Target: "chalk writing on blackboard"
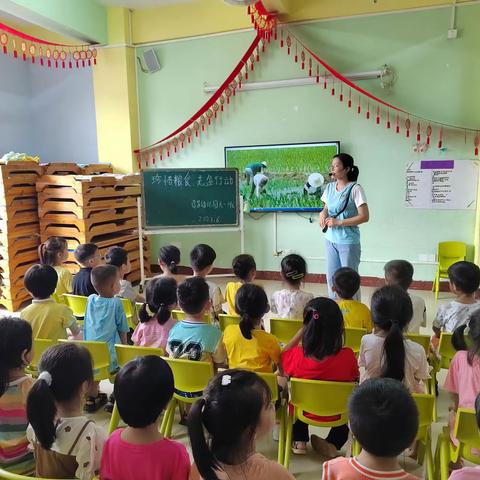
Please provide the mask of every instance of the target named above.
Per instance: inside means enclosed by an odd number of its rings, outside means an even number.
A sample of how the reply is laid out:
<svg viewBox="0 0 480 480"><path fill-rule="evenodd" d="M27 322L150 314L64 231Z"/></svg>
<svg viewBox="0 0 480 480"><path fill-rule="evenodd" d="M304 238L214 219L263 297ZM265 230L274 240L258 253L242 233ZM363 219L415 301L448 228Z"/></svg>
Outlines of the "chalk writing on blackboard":
<svg viewBox="0 0 480 480"><path fill-rule="evenodd" d="M220 209L235 209L235 204L233 201L211 200L207 200L194 199L192 202L192 208L195 209L206 209L206 208L215 210Z"/></svg>

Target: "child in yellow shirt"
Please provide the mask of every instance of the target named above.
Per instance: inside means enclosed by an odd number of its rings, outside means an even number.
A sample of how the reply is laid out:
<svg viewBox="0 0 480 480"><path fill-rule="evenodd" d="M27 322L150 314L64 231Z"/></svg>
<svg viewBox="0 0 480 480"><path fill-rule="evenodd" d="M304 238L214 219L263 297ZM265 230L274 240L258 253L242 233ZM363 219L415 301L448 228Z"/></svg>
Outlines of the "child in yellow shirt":
<svg viewBox="0 0 480 480"><path fill-rule="evenodd" d="M230 325L224 330L223 342L227 353L229 368L238 368L262 372L272 373L275 367L280 362L280 346L276 337L262 329L262 318L269 310L268 298L262 287L252 284L244 284L238 291L236 295L236 313L241 316L240 325Z"/></svg>
<svg viewBox="0 0 480 480"><path fill-rule="evenodd" d="M72 283L73 277L70 271L61 265L68 259L68 247L67 242L64 238L58 237L50 237L48 240L40 245L38 250L40 262L43 265L47 265L51 266L56 270L58 277L56 288L54 293L59 297L66 293L72 293Z"/></svg>
<svg viewBox="0 0 480 480"><path fill-rule="evenodd" d="M353 299L354 296L360 287L360 275L354 270L347 267L342 267L336 271L333 277L333 290L337 296L337 302L343 315L344 321L344 326L350 328L362 328L367 330L367 333L371 332L373 328L370 310L366 305Z"/></svg>
<svg viewBox="0 0 480 480"><path fill-rule="evenodd" d="M73 336L78 336L80 331L73 313L69 307L64 304L55 302L51 296L54 292L58 279L57 273L53 267L48 265L34 265L27 270L24 279L24 285L33 298L32 304L22 310L20 317L30 323L33 331L33 338L50 339L54 340L61 339L66 339L68 336L67 328Z"/></svg>
<svg viewBox="0 0 480 480"><path fill-rule="evenodd" d="M256 273L256 264L253 256L246 254L242 254L235 257L232 262L232 266L233 272L240 281L232 282L228 282L226 286L225 297L226 301L228 304L228 315L236 315L235 306L235 299L237 292L243 284L249 283L254 280Z"/></svg>

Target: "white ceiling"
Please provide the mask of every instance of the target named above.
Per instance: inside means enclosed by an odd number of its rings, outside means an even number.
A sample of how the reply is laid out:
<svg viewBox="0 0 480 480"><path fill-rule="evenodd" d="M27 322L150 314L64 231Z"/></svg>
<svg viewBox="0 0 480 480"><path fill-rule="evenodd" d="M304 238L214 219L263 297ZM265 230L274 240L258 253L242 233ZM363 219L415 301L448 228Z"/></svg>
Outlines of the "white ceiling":
<svg viewBox="0 0 480 480"><path fill-rule="evenodd" d="M112 7L125 7L131 9L135 9L167 5L183 3L191 3L193 0L97 0L97 2L105 6Z"/></svg>

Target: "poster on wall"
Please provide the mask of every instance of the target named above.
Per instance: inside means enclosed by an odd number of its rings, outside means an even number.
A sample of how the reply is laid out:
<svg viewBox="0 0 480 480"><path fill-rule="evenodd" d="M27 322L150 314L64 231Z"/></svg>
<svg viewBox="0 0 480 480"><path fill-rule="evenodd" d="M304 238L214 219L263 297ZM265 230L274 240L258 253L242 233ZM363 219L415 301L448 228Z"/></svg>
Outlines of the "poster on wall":
<svg viewBox="0 0 480 480"><path fill-rule="evenodd" d="M472 210L476 208L479 167L479 162L471 160L424 160L406 163L406 180L405 206L409 208L430 209L455 209Z"/></svg>
<svg viewBox="0 0 480 480"><path fill-rule="evenodd" d="M327 182L331 181L329 175L332 158L339 152L339 142L318 142L316 143L272 145L238 146L225 147L225 164L227 168L238 168L240 176L240 191L249 210L253 212L296 211L320 211L323 206L321 196L326 186Z"/></svg>

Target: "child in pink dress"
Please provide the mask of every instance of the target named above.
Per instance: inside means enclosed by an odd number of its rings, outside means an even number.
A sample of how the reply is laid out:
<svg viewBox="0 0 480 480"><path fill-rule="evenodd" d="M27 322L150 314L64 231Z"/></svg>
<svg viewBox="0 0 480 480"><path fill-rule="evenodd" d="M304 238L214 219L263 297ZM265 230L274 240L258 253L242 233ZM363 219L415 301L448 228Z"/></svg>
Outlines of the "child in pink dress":
<svg viewBox="0 0 480 480"><path fill-rule="evenodd" d="M449 422L452 442L457 445L457 441L453 436L456 412L458 408L474 409L475 405L475 401L480 391L480 310L472 314L468 323L457 328L454 332L452 338L452 343L457 351L451 362L445 383L444 388L451 393L453 403L450 408ZM467 337L471 346L469 350L467 344L465 337Z"/></svg>
<svg viewBox="0 0 480 480"><path fill-rule="evenodd" d="M176 295L177 284L175 279L167 277L156 277L148 283L146 290L146 301L143 305L139 313L140 322L133 333L132 338L135 346L142 346L160 348L165 350L170 330L176 322L171 316L172 309L175 308L177 301L177 293Z"/></svg>
<svg viewBox="0 0 480 480"><path fill-rule="evenodd" d="M186 449L181 443L165 438L160 434L158 422L163 411L173 396L174 381L172 372L166 361L159 357L150 355L136 358L125 365L116 376L114 387L114 394L120 416L128 426L114 431L105 444L101 463L100 476L101 480L128 480L137 479L160 480L187 480L190 472L190 461Z"/></svg>

